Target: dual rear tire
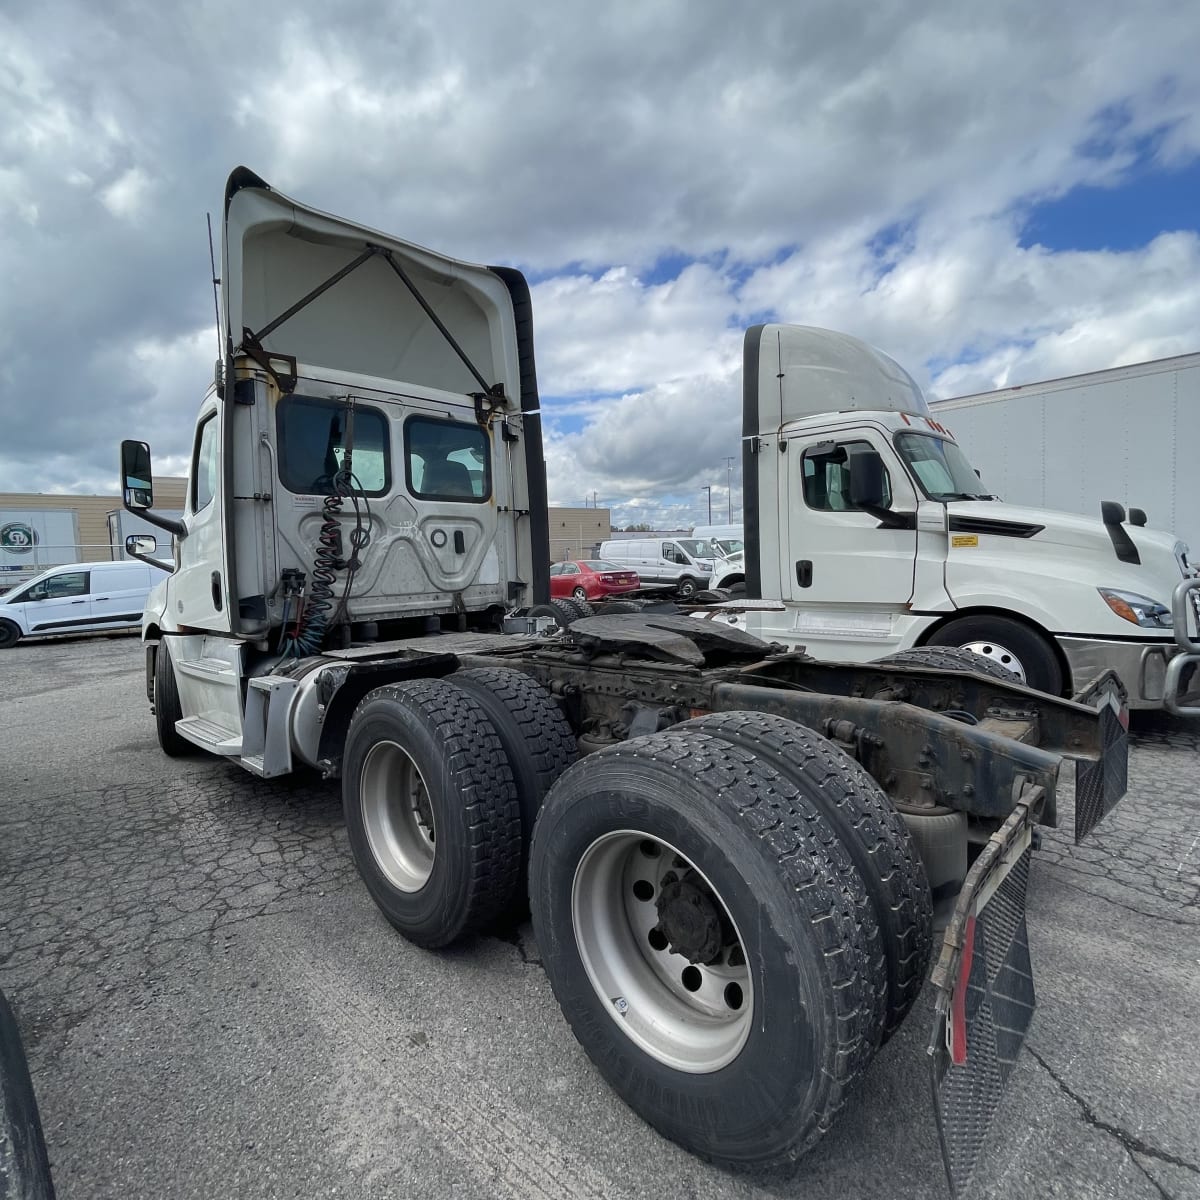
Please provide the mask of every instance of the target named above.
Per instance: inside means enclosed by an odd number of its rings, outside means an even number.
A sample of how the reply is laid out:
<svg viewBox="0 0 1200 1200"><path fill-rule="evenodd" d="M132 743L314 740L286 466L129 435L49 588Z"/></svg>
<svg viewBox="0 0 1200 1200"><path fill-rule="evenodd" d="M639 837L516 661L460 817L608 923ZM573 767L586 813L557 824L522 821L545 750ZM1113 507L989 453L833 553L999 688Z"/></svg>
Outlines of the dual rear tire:
<svg viewBox="0 0 1200 1200"><path fill-rule="evenodd" d="M595 753L566 772L547 797L535 831L530 860L531 900L536 938L556 997L579 1042L614 1090L656 1129L691 1151L733 1166L772 1167L796 1159L821 1137L879 1046L899 1025L923 985L931 947L931 905L927 881L902 821L874 783L825 739L786 720L747 712L712 715Z"/></svg>
<svg viewBox="0 0 1200 1200"><path fill-rule="evenodd" d="M902 1022L924 982L932 942L929 886L903 822L868 775L826 739L783 718L749 713L710 714L663 732L617 744L579 760L566 720L547 691L519 672L492 668L380 687L361 704L350 725L343 765L343 798L352 851L369 891L389 921L417 945L440 947L509 915L527 872L535 933L550 984L577 1039L612 1088L653 1127L691 1151L733 1166L776 1167L797 1158L822 1136L880 1045Z"/></svg>

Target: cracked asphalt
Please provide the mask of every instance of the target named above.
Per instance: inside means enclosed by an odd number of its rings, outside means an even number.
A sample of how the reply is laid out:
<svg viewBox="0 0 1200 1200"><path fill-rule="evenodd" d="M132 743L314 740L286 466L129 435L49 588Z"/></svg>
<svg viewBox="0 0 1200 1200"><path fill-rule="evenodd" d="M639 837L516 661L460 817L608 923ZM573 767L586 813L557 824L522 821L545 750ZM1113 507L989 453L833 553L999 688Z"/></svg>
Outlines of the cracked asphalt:
<svg viewBox="0 0 1200 1200"><path fill-rule="evenodd" d="M611 1197L946 1197L923 1052L929 1029L929 998L878 1056L829 1136L787 1178L751 1179L712 1168L661 1140L599 1081L556 1010L528 924L434 955L398 938L370 903L349 858L337 789L314 778L263 782L215 759L167 760L158 750L144 692L141 648L135 637L21 644L0 654L0 982L22 1022L59 1197ZM1135 721L1129 795L1082 848L1070 843L1070 802L1062 804L1064 833L1049 832L1030 876L1029 925L1039 1008L983 1160L981 1197L1200 1198L1200 727L1160 716Z"/></svg>

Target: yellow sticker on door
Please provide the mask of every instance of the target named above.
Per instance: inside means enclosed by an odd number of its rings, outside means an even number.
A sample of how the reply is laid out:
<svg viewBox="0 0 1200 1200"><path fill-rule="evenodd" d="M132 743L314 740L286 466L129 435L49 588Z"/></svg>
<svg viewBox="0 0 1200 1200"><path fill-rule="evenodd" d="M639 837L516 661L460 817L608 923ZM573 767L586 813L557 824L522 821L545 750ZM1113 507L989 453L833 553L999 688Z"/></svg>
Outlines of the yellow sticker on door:
<svg viewBox="0 0 1200 1200"><path fill-rule="evenodd" d="M951 542L953 547L977 547L979 543L979 539L978 535L972 534L958 534L952 535Z"/></svg>

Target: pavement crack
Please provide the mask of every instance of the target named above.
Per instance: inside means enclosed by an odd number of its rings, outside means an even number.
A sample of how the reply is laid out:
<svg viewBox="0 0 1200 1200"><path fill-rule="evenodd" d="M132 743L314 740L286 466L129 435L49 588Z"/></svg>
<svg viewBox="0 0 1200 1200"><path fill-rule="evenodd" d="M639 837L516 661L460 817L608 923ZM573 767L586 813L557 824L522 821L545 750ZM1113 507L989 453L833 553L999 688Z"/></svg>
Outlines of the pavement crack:
<svg viewBox="0 0 1200 1200"><path fill-rule="evenodd" d="M1093 899L1107 903L1133 914L1164 923L1189 927L1195 927L1200 924L1200 920L1183 917L1172 916L1143 909L1071 881L1063 876L1077 873L1062 864L1053 862L1046 862L1041 865L1055 874L1056 882ZM1192 903L1181 901L1178 906L1185 908L1193 908Z"/></svg>
<svg viewBox="0 0 1200 1200"><path fill-rule="evenodd" d="M1136 1156L1141 1155L1186 1170L1200 1177L1200 1166L1150 1145L1134 1134L1100 1118L1089 1103L1083 1097L1076 1093L1036 1050L1026 1041L1025 1049L1052 1079L1062 1093L1077 1105L1084 1123L1114 1138L1126 1152L1131 1162L1165 1200L1174 1200L1157 1179L1149 1173Z"/></svg>

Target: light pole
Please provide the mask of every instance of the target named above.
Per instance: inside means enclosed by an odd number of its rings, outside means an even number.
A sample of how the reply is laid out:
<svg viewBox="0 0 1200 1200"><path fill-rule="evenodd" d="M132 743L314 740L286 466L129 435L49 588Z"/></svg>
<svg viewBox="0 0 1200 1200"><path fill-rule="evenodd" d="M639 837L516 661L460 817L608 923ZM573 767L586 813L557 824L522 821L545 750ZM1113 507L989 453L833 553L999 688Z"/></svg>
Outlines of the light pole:
<svg viewBox="0 0 1200 1200"><path fill-rule="evenodd" d="M734 456L726 456L725 460L727 465L727 522L732 525L732 472L734 460Z"/></svg>
<svg viewBox="0 0 1200 1200"><path fill-rule="evenodd" d="M712 524L711 485L706 485L700 489L706 491L708 504L708 525Z"/></svg>

